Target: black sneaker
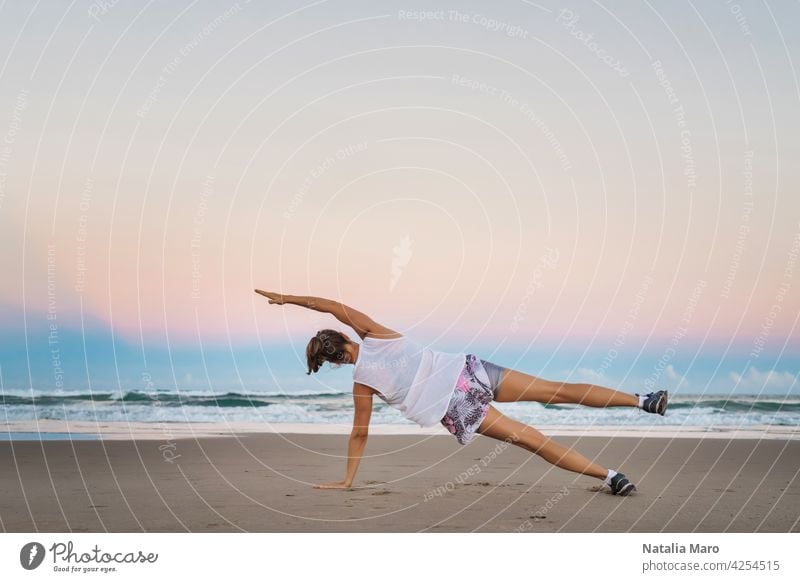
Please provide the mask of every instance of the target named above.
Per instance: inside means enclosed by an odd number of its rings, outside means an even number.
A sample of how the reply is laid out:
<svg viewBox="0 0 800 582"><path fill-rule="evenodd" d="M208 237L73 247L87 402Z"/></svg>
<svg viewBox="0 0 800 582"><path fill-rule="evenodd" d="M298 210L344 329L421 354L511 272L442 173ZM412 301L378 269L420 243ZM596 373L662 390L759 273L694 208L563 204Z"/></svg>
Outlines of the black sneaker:
<svg viewBox="0 0 800 582"><path fill-rule="evenodd" d="M664 417L668 404L668 392L664 390L658 390L660 391L650 393L645 395L645 400L641 408L648 413L656 413Z"/></svg>
<svg viewBox="0 0 800 582"><path fill-rule="evenodd" d="M628 478L623 473L617 473L611 480L610 485L611 491L614 495L627 496L637 489L634 484L630 482Z"/></svg>

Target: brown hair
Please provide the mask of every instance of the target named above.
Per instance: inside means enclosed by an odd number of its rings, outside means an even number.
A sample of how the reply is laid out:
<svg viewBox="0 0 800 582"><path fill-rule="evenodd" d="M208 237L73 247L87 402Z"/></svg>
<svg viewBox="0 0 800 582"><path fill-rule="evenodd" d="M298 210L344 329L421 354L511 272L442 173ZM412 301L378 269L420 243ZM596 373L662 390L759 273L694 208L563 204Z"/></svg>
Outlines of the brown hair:
<svg viewBox="0 0 800 582"><path fill-rule="evenodd" d="M307 344L306 352L308 369L307 374L316 373L326 361L336 364L344 363L345 359L345 347L349 342L341 333L335 330L327 329L319 331Z"/></svg>

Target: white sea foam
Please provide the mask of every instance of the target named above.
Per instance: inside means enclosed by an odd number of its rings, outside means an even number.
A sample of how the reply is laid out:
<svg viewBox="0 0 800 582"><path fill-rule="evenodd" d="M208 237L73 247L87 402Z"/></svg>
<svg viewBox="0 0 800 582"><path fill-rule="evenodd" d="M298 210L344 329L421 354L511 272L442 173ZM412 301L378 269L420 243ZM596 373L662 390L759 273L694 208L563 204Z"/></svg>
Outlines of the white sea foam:
<svg viewBox="0 0 800 582"><path fill-rule="evenodd" d="M91 393L63 390L52 392L11 391L5 390L0 396L3 405L0 420L50 420L73 421L274 423L332 424L353 422L352 395L343 393L213 393L209 391L96 391ZM602 424L622 427L729 426L800 426L800 397L770 397L703 395L673 397L667 415L662 417L631 408L599 409L572 405L544 406L537 403L494 403L500 411L523 422L537 426L574 426L590 428ZM415 426L376 398L372 423L385 425Z"/></svg>

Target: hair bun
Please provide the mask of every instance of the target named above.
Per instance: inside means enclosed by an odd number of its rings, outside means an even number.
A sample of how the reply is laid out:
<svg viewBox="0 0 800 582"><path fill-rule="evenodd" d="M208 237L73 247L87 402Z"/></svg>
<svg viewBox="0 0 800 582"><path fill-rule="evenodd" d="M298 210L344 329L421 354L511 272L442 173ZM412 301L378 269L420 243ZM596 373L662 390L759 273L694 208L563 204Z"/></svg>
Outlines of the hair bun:
<svg viewBox="0 0 800 582"><path fill-rule="evenodd" d="M309 342L307 348L307 360L309 369L308 374L319 372L318 371L324 362L322 357L323 343L321 339L317 336L313 336Z"/></svg>

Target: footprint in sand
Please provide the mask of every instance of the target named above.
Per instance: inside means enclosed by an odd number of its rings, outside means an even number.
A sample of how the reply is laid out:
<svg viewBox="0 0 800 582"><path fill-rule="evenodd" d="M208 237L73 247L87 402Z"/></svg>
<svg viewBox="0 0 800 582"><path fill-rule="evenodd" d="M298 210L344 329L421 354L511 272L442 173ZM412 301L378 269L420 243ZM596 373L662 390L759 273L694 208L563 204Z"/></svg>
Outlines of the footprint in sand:
<svg viewBox="0 0 800 582"><path fill-rule="evenodd" d="M374 496L391 494L393 492L389 491L377 491L370 494Z"/></svg>

